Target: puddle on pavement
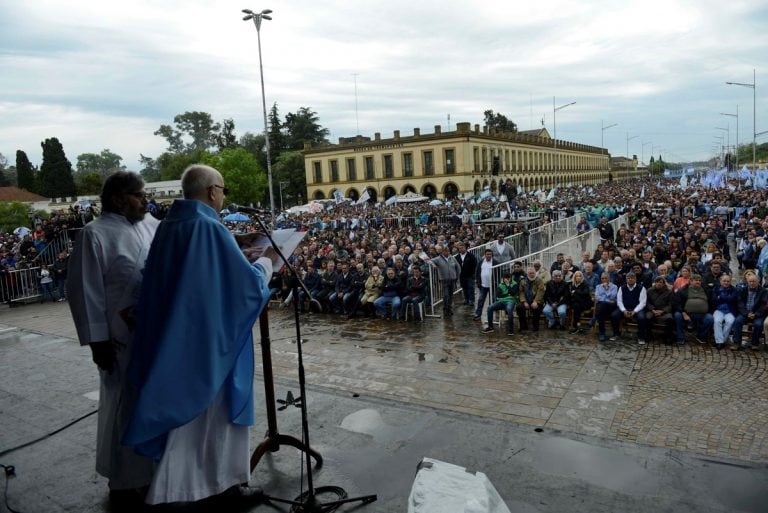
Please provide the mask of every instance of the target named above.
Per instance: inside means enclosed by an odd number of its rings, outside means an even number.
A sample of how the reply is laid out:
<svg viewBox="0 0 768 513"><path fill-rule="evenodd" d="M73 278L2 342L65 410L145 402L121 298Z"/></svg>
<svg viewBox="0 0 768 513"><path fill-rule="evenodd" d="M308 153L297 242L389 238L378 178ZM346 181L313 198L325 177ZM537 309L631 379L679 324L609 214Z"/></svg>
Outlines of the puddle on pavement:
<svg viewBox="0 0 768 513"><path fill-rule="evenodd" d="M613 449L589 445L583 442L562 438L547 438L538 442L531 464L542 473L565 476L582 480L594 485L625 493L654 494L659 488L659 478L655 476L636 458L629 455L619 454Z"/></svg>

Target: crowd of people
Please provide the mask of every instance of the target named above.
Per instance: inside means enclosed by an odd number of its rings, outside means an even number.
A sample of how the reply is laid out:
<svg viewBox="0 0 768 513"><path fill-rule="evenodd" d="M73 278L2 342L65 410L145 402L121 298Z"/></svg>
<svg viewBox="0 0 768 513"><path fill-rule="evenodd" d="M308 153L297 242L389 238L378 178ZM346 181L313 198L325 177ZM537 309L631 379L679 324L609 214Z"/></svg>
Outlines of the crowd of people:
<svg viewBox="0 0 768 513"><path fill-rule="evenodd" d="M694 329L696 339L705 341L713 337L718 349L732 340L735 348L741 348L741 329L747 324L754 334L747 345L758 346L765 309L764 300L759 310L752 313L754 290L749 287L749 269L761 287L768 264L764 238L768 226L767 191L741 188L735 182L719 190L700 187L681 189L670 180L647 179L563 189L556 200L536 204L539 211L552 213L556 210L580 213L579 234L597 227L602 242L580 255L558 255L556 262L536 262L526 270L520 262L511 264L518 255L493 251L506 237L523 230L504 201L487 200L478 205L462 199L434 208L409 203L392 212L342 205L322 214L301 214L283 221L309 231L308 238L289 259L306 283L310 297L302 290L298 298L301 312L316 309L327 314L378 316L385 319L405 319L405 304L442 300L443 317L453 316L453 291L459 289L468 314L477 322L486 314L485 331L492 331L494 312L506 310L510 335L515 329L537 331L543 315L548 328L583 331L582 324L597 325L599 341L608 341L634 330L639 344L645 344L657 330L664 334L663 340L685 343L687 331ZM270 287L273 297L289 305L294 299L285 271L272 277ZM491 283L490 267L508 262L510 280ZM488 258L478 262L467 249L484 244L491 250ZM442 298L430 298L429 278L440 280ZM607 221L624 212L630 220L615 231ZM511 222L488 225L475 222L480 217L504 217ZM700 301L697 285L700 280L707 301ZM421 321L423 309L415 308L413 318Z"/></svg>
<svg viewBox="0 0 768 513"><path fill-rule="evenodd" d="M675 188L671 182L648 178L618 183L562 188L554 198L518 197L514 206L548 213L540 222L557 211L579 214L578 232L585 238L597 228L601 243L576 255L559 254L552 263L534 259L528 267L507 238L526 229L509 201L490 198L482 201L456 200L434 207L417 204L389 207L338 205L329 211L283 216L274 222L308 231L281 273L272 273L277 257L270 247L260 259L248 258L220 218L228 190L221 174L208 166L192 165L182 175L183 198L161 212L163 223L151 216L141 176L119 171L107 178L102 193L103 213L80 227L69 262L64 287L81 344L89 346L101 380L97 437L97 472L106 477L113 506L132 512L142 505L222 499L213 509L227 510L254 504L260 493L248 487L249 467L248 427L254 420L252 326L271 297L315 315L377 316L386 320L424 320L424 304L441 305L443 317L462 316L493 332L495 312L506 313L506 332L538 331L543 317L548 329L569 329L577 337L585 325L598 325L598 339L605 344L633 329L639 344L648 343L657 324L666 340L707 342L711 336L719 349L732 341L740 349L744 327L752 327L746 346L759 347L768 297L763 278L768 270L766 190ZM20 255L23 239L3 239L4 257ZM55 277L40 272L40 287L51 298ZM67 230L76 219L61 215L48 222ZM627 222L615 229L608 220L627 213ZM299 272L307 289L295 287L290 273ZM476 222L486 217L503 220L490 226ZM483 245L481 258L468 250Z"/></svg>

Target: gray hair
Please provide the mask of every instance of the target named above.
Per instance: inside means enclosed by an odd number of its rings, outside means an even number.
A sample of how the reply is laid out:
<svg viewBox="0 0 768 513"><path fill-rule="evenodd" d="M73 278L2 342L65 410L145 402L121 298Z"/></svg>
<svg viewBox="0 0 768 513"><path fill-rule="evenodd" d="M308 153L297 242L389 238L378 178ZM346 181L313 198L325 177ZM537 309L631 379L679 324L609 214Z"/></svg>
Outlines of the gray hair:
<svg viewBox="0 0 768 513"><path fill-rule="evenodd" d="M204 192L214 184L216 179L220 174L217 170L209 166L200 164L192 164L185 169L181 177L181 182L184 199L194 199L204 194Z"/></svg>

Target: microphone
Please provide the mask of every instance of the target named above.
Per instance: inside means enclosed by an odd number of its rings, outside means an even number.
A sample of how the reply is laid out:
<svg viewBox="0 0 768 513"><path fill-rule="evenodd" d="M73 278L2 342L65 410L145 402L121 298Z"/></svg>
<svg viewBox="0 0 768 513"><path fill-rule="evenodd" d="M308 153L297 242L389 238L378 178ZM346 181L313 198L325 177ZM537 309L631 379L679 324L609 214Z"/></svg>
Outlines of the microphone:
<svg viewBox="0 0 768 513"><path fill-rule="evenodd" d="M252 207L242 206L238 205L232 202L228 207L229 212L238 212L254 214L260 214L263 212L260 210Z"/></svg>

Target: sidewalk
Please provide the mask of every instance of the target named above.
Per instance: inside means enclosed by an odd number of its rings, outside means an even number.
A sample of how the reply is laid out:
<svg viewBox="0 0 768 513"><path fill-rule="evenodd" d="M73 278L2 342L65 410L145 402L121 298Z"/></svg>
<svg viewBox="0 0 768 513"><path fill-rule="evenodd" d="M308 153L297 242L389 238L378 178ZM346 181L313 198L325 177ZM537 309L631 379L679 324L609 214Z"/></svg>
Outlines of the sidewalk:
<svg viewBox="0 0 768 513"><path fill-rule="evenodd" d="M459 309L453 320L429 320L422 324L310 317L302 325L312 444L326 459L314 485L342 485L351 495L378 493L381 499L359 511L403 512L417 462L425 455L485 472L514 511L763 511L768 501L768 382L765 353L717 351L707 347L674 347L652 344L642 349L627 341L599 348L591 335L569 335L545 330L537 336L507 338L500 332L482 335L469 310ZM98 381L88 350L78 346L66 303L0 309L0 451L45 434L96 408ZM0 463L16 465L18 476L9 482L9 503L21 511L105 511L105 481L93 471L96 420L94 415L63 432L30 447L0 457ZM271 311L271 333L277 397L298 393L293 318L288 310ZM263 459L252 478L275 496L294 498L298 493L299 453L286 448ZM299 409L291 408L278 414L280 432L299 436ZM254 447L264 432L263 404L256 403L260 424L251 431ZM263 398L263 384L257 379L257 396Z"/></svg>

